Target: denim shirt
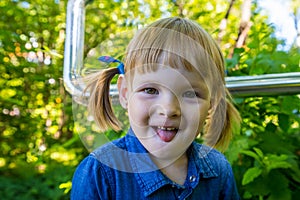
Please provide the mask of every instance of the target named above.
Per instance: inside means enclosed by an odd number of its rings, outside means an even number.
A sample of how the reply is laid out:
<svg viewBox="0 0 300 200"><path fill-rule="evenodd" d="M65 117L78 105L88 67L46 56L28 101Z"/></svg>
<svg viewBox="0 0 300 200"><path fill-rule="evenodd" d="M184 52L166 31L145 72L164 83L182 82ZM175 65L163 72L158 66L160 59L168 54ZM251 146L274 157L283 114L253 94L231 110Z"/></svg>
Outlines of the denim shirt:
<svg viewBox="0 0 300 200"><path fill-rule="evenodd" d="M193 142L188 150L188 170L186 179L184 185L180 185L172 181L161 172L151 160L146 150L130 130L128 134L122 138L107 144L97 149L82 161L75 171L72 182L71 199L74 200L81 199L92 200L96 199L107 200L111 199L134 200L158 200L193 199L201 200L230 199L234 200L239 198L231 167L225 157L215 149Z"/></svg>

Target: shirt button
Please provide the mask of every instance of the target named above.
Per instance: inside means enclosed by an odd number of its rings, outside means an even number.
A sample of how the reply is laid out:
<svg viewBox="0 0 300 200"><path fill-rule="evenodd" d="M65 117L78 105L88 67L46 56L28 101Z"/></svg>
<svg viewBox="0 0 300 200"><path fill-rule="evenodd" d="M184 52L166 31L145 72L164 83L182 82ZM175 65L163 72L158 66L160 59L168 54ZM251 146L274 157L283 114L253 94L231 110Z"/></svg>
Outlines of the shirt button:
<svg viewBox="0 0 300 200"><path fill-rule="evenodd" d="M189 178L189 181L192 182L196 181L196 176L195 175L191 175Z"/></svg>

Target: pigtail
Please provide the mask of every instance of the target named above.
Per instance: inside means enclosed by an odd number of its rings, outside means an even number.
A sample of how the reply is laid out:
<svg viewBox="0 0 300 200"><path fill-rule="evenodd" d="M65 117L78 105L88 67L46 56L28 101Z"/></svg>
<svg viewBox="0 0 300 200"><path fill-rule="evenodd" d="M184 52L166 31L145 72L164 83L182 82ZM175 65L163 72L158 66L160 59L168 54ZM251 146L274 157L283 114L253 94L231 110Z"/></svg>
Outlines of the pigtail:
<svg viewBox="0 0 300 200"><path fill-rule="evenodd" d="M240 129L240 125L241 119L239 113L232 103L230 94L227 89L225 89L228 98L221 98L217 104L212 106L211 110L209 112L208 119L207 117L205 128L204 126L205 132L205 140L206 144L213 147L218 149L223 152L226 150L234 133L239 133Z"/></svg>
<svg viewBox="0 0 300 200"><path fill-rule="evenodd" d="M110 89L110 84L112 79L115 75L119 73L119 68L109 68L97 73L93 74L86 77L85 80L87 80L87 86L85 90L90 92L90 95L88 105L88 109L89 113L93 116L96 123L99 127L101 131L105 131L111 128L118 132L120 129L120 123L113 112L109 91Z"/></svg>

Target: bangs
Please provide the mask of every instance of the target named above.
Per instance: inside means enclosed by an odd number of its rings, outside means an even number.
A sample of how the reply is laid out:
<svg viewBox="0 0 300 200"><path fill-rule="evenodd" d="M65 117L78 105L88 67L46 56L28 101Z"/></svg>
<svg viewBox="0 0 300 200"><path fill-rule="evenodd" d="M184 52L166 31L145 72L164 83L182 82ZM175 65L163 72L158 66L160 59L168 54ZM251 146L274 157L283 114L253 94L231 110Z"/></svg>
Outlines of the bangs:
<svg viewBox="0 0 300 200"><path fill-rule="evenodd" d="M167 52L161 49L142 49L131 53L130 59L128 59L129 63L127 63L127 66L130 71L134 71L137 70L137 72L141 73L145 73L152 72L157 70L158 66L162 66L169 67L176 69L182 68L188 71L193 71L195 68L191 63L184 58L171 52Z"/></svg>
<svg viewBox="0 0 300 200"><path fill-rule="evenodd" d="M212 38L199 26L189 21L180 19L166 19L153 24L149 27L139 30L132 39L127 47L126 53L124 61L126 74L128 72L135 74L135 72L141 73L145 73L157 70L158 66L162 66L174 68L176 69L181 68L198 73L202 78L211 92L217 94L216 91L221 89L225 85L225 81L222 75L224 74L224 61L220 50Z"/></svg>
<svg viewBox="0 0 300 200"><path fill-rule="evenodd" d="M143 73L148 70L155 70L155 65L159 64L167 66L174 68L184 67L186 70L191 71L194 69L198 71L200 70L203 71L202 67L211 66L213 61L211 57L202 46L197 41L183 33L173 30L165 28L155 27L148 27L148 28L140 30L136 35L131 41L127 48L125 59L125 66L127 71L131 70L137 67L143 66L142 69L138 69L138 71Z"/></svg>

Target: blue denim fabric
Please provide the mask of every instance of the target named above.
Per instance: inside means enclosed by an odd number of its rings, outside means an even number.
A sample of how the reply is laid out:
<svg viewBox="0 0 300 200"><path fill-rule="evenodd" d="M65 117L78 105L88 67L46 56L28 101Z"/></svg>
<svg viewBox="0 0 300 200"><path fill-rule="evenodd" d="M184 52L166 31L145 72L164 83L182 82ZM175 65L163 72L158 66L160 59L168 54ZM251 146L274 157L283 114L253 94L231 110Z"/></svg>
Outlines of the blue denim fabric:
<svg viewBox="0 0 300 200"><path fill-rule="evenodd" d="M168 200L183 199L212 200L219 199L234 200L239 198L231 167L225 157L217 151L209 147L193 142L188 151L188 156L189 160L187 177L184 185L179 185L173 182L160 171L151 160L145 149L130 130L128 134L122 138L98 148L82 161L75 172L72 183L71 200L83 199L90 200L99 199L106 200L110 199L135 200L151 199L152 200Z"/></svg>

